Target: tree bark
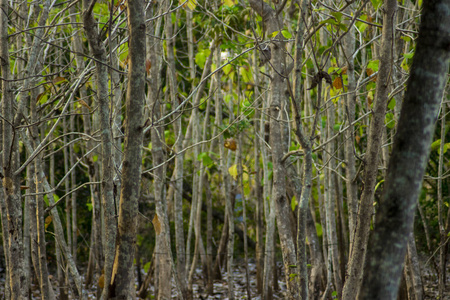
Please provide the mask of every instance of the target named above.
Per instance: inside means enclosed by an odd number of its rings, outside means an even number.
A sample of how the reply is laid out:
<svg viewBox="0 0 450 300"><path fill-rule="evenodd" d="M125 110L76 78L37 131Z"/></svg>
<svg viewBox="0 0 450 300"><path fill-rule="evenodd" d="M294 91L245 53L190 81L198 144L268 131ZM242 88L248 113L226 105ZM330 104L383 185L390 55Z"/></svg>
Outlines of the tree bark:
<svg viewBox="0 0 450 300"><path fill-rule="evenodd" d="M92 0L84 0L83 5L84 11L83 20L84 27L92 54L96 60L96 69L97 100L99 108L99 113L102 146L101 165L101 200L103 208L104 232L104 243L100 249L103 249L104 255L97 254L98 258L104 258L105 262L98 262L104 269L104 278L105 282L111 282L112 270L114 262L114 250L116 239L117 225L115 203L114 203L113 180L114 177L112 143L113 144L112 134L110 126L110 100L108 90L108 72L106 55L106 51L102 40L97 28L97 23L94 18L93 13L89 8ZM103 293L108 300L108 285L105 285ZM72 210L77 209L73 205L77 203L72 202ZM95 207L95 213L99 213L98 208L100 207ZM95 243L101 243L98 239ZM96 231L98 235L98 225ZM75 234L73 243L75 243Z"/></svg>
<svg viewBox="0 0 450 300"><path fill-rule="evenodd" d="M119 216L115 258L110 286L110 296L119 299L134 299L130 286L133 281L133 262L136 239L136 218L138 211L138 202L140 189L143 130L143 112L145 97L145 65L146 47L144 11L144 4L142 0L127 2L129 37L129 61L128 82L126 98L126 110L124 150L124 160L123 165L121 194L119 208Z"/></svg>
<svg viewBox="0 0 450 300"><path fill-rule="evenodd" d="M288 289L287 299L296 299L298 296L298 284L296 280L291 280L291 274L297 274L297 262L294 238L292 232L293 225L290 218L286 218L291 212L290 202L286 196L286 171L283 159L284 153L283 144L283 130L281 113L287 104L284 97L284 90L285 86L284 77L286 73L286 67L284 59L285 44L283 35L280 32L282 28L279 14L266 3L261 0L250 0L249 2L252 9L262 17L267 29L267 35L269 36L274 32L279 32L271 44L271 65L273 69L270 96L270 144L272 149L273 175L273 180L272 199L277 217L277 225L279 233L283 257L286 284Z"/></svg>
<svg viewBox="0 0 450 300"><path fill-rule="evenodd" d="M5 200L5 210L2 209L2 215L8 216L1 219L8 222L2 224L8 229L7 234L3 238L7 240L8 268L9 277L5 279L9 282L11 294L11 299L27 299L28 289L25 288L24 263L22 233L22 210L20 186L20 174L13 175L19 165L19 138L15 128L14 118L14 108L15 102L9 80L11 76L9 53L8 32L8 14L9 8L8 1L2 0L0 3L0 52L2 83L2 117L3 129L2 136L3 140L2 151L2 165L1 176Z"/></svg>
<svg viewBox="0 0 450 300"><path fill-rule="evenodd" d="M378 170L379 153L381 148L382 140L382 128L384 125L392 67L393 53L392 43L393 43L396 20L395 16L397 9L397 0L386 0L384 12L380 63L376 89L376 97L373 108L373 115L370 127L368 142L368 146L364 160L365 164L364 179L364 189L362 194L352 246L350 250L350 256L347 271L348 277L344 286L342 300L350 300L355 298L359 293L364 271L362 267L364 264L373 210L373 198Z"/></svg>

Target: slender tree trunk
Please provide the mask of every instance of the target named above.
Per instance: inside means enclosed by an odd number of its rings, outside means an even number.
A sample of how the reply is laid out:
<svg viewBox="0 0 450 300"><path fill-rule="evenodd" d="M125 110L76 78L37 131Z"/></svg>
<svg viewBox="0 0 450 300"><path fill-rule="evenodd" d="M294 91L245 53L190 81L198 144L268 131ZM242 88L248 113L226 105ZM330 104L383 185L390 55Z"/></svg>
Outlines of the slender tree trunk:
<svg viewBox="0 0 450 300"><path fill-rule="evenodd" d="M290 219L285 217L291 213L290 201L286 198L286 171L283 160L284 150L283 148L281 115L285 105L284 90L285 84L281 74L286 74L286 68L284 58L284 38L280 32L281 30L278 13L267 4L259 0L250 0L250 5L259 15L263 17L269 37L274 32L279 32L271 46L271 66L276 70L272 72L272 79L270 97L270 144L272 149L273 175L273 183L272 198L277 216L277 222L283 257L286 284L288 289L288 299L296 299L298 294L298 285L297 281L291 279L291 274L297 274L296 268L297 262L294 240L292 233L293 224L291 224Z"/></svg>
<svg viewBox="0 0 450 300"><path fill-rule="evenodd" d="M5 206L5 210L2 209L2 214L7 217L2 219L3 221L7 220L7 226L8 230L6 235L2 237L7 240L8 268L9 277L5 279L9 281L11 295L11 299L26 299L28 294L28 290L25 286L24 265L22 233L22 208L20 186L20 174L14 174L18 167L19 161L19 138L15 128L14 118L14 102L15 102L9 80L11 77L9 55L8 30L8 16L9 6L7 1L3 0L0 3L0 48L2 83L2 116L3 130L2 161L3 159L1 174L4 192Z"/></svg>
<svg viewBox="0 0 450 300"><path fill-rule="evenodd" d="M108 74L106 52L103 42L97 29L97 25L92 12L89 8L91 4L90 0L84 0L83 5L84 12L83 21L85 30L92 54L96 59L96 70L97 98L99 109L99 115L102 145L101 176L101 195L103 210L103 218L105 226L104 239L105 242L103 246L105 263L104 264L104 270L105 282L111 282L114 260L114 249L116 241L116 234L117 230L116 219L116 213L114 201L113 182L114 175L113 170L113 154L112 150L113 144L112 134L110 126L110 100L108 94ZM104 297L108 298L108 285L104 286ZM72 203L72 211L77 210L73 205L77 203ZM73 240L76 244L76 233ZM99 259L103 257L103 255L98 254ZM101 262L99 266L103 266L103 262ZM72 225L76 227L76 223ZM96 213L100 212L97 209ZM97 240L97 243L101 242Z"/></svg>
<svg viewBox="0 0 450 300"><path fill-rule="evenodd" d="M140 0L127 2L129 37L129 74L126 101L126 108L127 116L125 122L124 158L122 176L122 183L119 210L118 231L114 264L110 287L110 297L116 297L120 299L132 299L135 292L130 290L130 285L133 281L133 270L134 246L136 242L136 218L138 210L138 204L141 174L141 166L143 131L143 110L145 101L145 59L146 55L144 2Z"/></svg>
<svg viewBox="0 0 450 300"><path fill-rule="evenodd" d="M238 171L240 190L242 199L243 215L243 227L244 249L244 258L246 282L247 299L251 299L250 285L248 261L248 252L247 229L247 220L246 201L244 187L244 179L243 181L244 172L242 158L242 149L243 147L241 133L238 138L238 151L237 155L238 161ZM239 115L239 109L238 112Z"/></svg>
<svg viewBox="0 0 450 300"><path fill-rule="evenodd" d="M186 300L188 298L188 294L185 267L186 269L186 259L185 244L183 220L183 202L183 169L184 155L182 154L178 154L175 159L174 182L175 180L174 203L174 210L175 228L177 263L176 267L181 289L184 297ZM174 46L174 42L172 38L173 32L173 25L170 18L170 14L166 18L165 26L166 36L168 38L166 42L169 80L171 101L174 110L179 104L177 97L177 85ZM181 152L182 148L183 136L181 118L176 115L174 123L174 129L176 137L176 142L174 146L177 153Z"/></svg>
<svg viewBox="0 0 450 300"><path fill-rule="evenodd" d="M437 191L438 197L437 201L438 205L438 223L440 235L439 266L439 298L444 299L445 288L446 284L446 276L447 248L446 244L447 238L447 233L444 221L444 206L442 184L443 163L444 153L444 149L446 128L446 105L444 102L441 106L441 131L439 155L438 172Z"/></svg>
<svg viewBox="0 0 450 300"><path fill-rule="evenodd" d="M346 189L349 225L350 249L352 244L355 231L358 209L358 197L356 179L356 172L354 132L354 127L352 124L355 118L356 94L356 89L355 71L353 55L355 47L355 39L354 30L353 26L344 38L344 55L347 65L347 76L348 80L347 95L345 99L345 119L348 123L349 127L345 133L344 137L345 141L344 151L346 164ZM350 6L346 11L350 13Z"/></svg>
<svg viewBox="0 0 450 300"><path fill-rule="evenodd" d="M364 179L364 189L361 198L356 227L347 270L348 275L343 292L342 300L349 300L354 298L359 292L363 277L364 269L360 267L364 264L370 227L370 223L373 211L373 198L378 168L379 153L382 143L382 129L384 122L391 76L393 54L392 43L393 43L397 6L397 1L393 0L386 0L384 12L381 52L379 72L377 78L376 96L370 128L368 140L368 146L364 160L365 164Z"/></svg>
<svg viewBox="0 0 450 300"><path fill-rule="evenodd" d="M411 267L412 279L414 292L415 296L415 300L419 300L424 299L424 293L422 280L420 267L419 260L417 253L415 239L412 231L408 240L407 249L407 254L406 256L408 260Z"/></svg>

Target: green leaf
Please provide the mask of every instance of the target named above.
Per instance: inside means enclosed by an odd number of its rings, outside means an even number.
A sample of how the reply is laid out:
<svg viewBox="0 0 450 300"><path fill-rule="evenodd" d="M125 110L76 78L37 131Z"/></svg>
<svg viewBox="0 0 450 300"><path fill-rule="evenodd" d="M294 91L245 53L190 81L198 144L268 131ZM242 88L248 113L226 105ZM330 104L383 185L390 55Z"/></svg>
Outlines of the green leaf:
<svg viewBox="0 0 450 300"><path fill-rule="evenodd" d="M383 1L381 0L371 0L372 4L375 9L378 9L381 5Z"/></svg>
<svg viewBox="0 0 450 300"><path fill-rule="evenodd" d="M281 32L283 36L287 39L288 39L292 38L292 34L288 31L289 30L283 29Z"/></svg>
<svg viewBox="0 0 450 300"><path fill-rule="evenodd" d="M240 76L241 75L243 78L244 82L249 83L247 82L252 82L253 77L250 70L247 70L247 68L243 66L239 69Z"/></svg>
<svg viewBox="0 0 450 300"><path fill-rule="evenodd" d="M339 23L339 27L342 31L346 32L348 29L348 27L343 23Z"/></svg>
<svg viewBox="0 0 450 300"><path fill-rule="evenodd" d="M357 21L356 24L357 27L362 34L366 29L368 26L369 25L363 22ZM367 15L363 14L365 15L360 16L359 19L366 21L367 19Z"/></svg>
<svg viewBox="0 0 450 300"><path fill-rule="evenodd" d="M387 128L391 129L395 127L395 123L394 116L392 113L387 113L385 117L385 123Z"/></svg>
<svg viewBox="0 0 450 300"><path fill-rule="evenodd" d="M333 18L329 18L325 20L320 22L319 25L326 24L338 25L338 22Z"/></svg>
<svg viewBox="0 0 450 300"><path fill-rule="evenodd" d="M232 102L233 96L231 94L227 94L226 96L225 94L224 101L228 104L231 100Z"/></svg>
<svg viewBox="0 0 450 300"><path fill-rule="evenodd" d="M322 237L323 233L323 232L321 224L316 222L315 224L318 237Z"/></svg>
<svg viewBox="0 0 450 300"><path fill-rule="evenodd" d="M343 17L342 13L338 12L331 12L331 15L335 17L338 22L341 22L342 20L342 15Z"/></svg>
<svg viewBox="0 0 450 300"><path fill-rule="evenodd" d="M379 64L379 60L372 60L374 61L370 61L367 67L367 68L371 69L375 72L379 71L378 70Z"/></svg>
<svg viewBox="0 0 450 300"><path fill-rule="evenodd" d="M444 143L444 155L450 147L450 143L446 143L445 145Z"/></svg>
<svg viewBox="0 0 450 300"><path fill-rule="evenodd" d="M401 39L402 39L406 42L410 42L411 40L412 39L408 36L402 36Z"/></svg>
<svg viewBox="0 0 450 300"><path fill-rule="evenodd" d="M208 154L207 152L202 152L204 153L200 153L197 158L200 161L202 161L203 165L207 167L212 167L210 166L214 165L214 162Z"/></svg>
<svg viewBox="0 0 450 300"><path fill-rule="evenodd" d="M395 104L396 104L395 98L394 98L389 102L388 107L391 111L392 110L395 108Z"/></svg>
<svg viewBox="0 0 450 300"><path fill-rule="evenodd" d="M375 187L374 192L375 190L376 192L379 187L384 181L384 178L383 180L379 181Z"/></svg>
<svg viewBox="0 0 450 300"><path fill-rule="evenodd" d="M223 67L223 71L225 75L228 75L232 69L232 65L230 64L228 64Z"/></svg>
<svg viewBox="0 0 450 300"><path fill-rule="evenodd" d="M440 148L441 140L442 139L439 139L435 141L431 144L431 150L434 151Z"/></svg>
<svg viewBox="0 0 450 300"><path fill-rule="evenodd" d="M144 269L145 273L148 273L149 269L151 265L151 261L147 262L144 266Z"/></svg>
<svg viewBox="0 0 450 300"><path fill-rule="evenodd" d="M206 60L210 53L210 50L208 49L204 49L204 50L197 52L196 56L195 57L195 61L198 66L202 69L203 69L205 64Z"/></svg>
<svg viewBox="0 0 450 300"><path fill-rule="evenodd" d="M279 31L275 31L271 33L270 36L272 38L273 38L278 35Z"/></svg>
<svg viewBox="0 0 450 300"><path fill-rule="evenodd" d="M403 55L405 58L409 58L409 59L413 57L414 56L414 52L410 52L412 53L403 53Z"/></svg>
<svg viewBox="0 0 450 300"><path fill-rule="evenodd" d="M92 211L93 207L92 203L88 202L86 204L88 211Z"/></svg>
<svg viewBox="0 0 450 300"><path fill-rule="evenodd" d="M297 205L297 201L295 195L294 195L291 200L291 207L292 211L295 211L295 209Z"/></svg>

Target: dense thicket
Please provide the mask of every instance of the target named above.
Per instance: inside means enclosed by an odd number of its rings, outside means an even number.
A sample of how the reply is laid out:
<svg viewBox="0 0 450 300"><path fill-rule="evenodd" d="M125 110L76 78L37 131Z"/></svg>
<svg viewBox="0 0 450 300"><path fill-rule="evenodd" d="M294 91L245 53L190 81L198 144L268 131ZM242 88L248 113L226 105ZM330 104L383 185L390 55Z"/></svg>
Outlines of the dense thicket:
<svg viewBox="0 0 450 300"><path fill-rule="evenodd" d="M1 239L0 278L5 282L0 291L8 299L25 299L33 295L43 299L132 299L136 298L193 299L222 294L232 300L259 296L263 299L366 299L379 296L404 299L448 298L446 272L450 226L450 132L448 86L448 58L450 39L449 0L417 1L376 0L340 1L273 0L173 1L12 1L0 0L1 105L0 176ZM383 284L379 274L392 274L392 285ZM418 33L422 12L426 18Z"/></svg>

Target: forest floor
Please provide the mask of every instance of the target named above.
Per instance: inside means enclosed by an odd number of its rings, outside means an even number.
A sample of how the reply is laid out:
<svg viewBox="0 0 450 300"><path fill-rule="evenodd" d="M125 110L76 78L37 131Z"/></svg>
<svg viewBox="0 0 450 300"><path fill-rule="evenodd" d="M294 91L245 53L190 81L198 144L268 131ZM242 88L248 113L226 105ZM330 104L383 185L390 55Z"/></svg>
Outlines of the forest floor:
<svg viewBox="0 0 450 300"><path fill-rule="evenodd" d="M213 295L207 295L203 288L202 269L197 269L194 278L193 290L194 294L194 299L206 299L210 300L217 299L228 299L228 291L227 274L223 273L223 279L214 281L214 291ZM438 281L434 270L429 267L421 272L424 285L425 299L433 300L438 299ZM244 265L240 264L233 270L235 299L247 299L246 282L246 278ZM253 263L249 263L249 276L250 288L252 299L258 300L262 297L257 294L256 281L256 265ZM274 294L274 299L285 299L286 286L283 280L283 274L281 268L281 264L279 264L278 271L278 279L279 289ZM4 299L5 275L5 270L0 267L0 299ZM32 285L32 299L41 299L40 295L39 286L35 280ZM96 299L96 288L93 284L86 292L88 293L88 299ZM450 275L447 276L446 295L443 299L450 300ZM172 299L177 299L177 293L174 283L173 286ZM148 299L154 299L149 296L154 294L154 288L151 286L148 295ZM56 285L56 276L52 276L51 278L54 288ZM450 261L447 265L447 274L450 274Z"/></svg>

